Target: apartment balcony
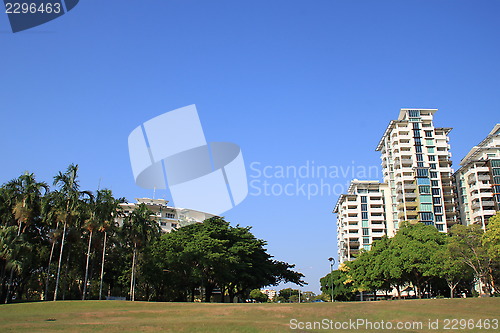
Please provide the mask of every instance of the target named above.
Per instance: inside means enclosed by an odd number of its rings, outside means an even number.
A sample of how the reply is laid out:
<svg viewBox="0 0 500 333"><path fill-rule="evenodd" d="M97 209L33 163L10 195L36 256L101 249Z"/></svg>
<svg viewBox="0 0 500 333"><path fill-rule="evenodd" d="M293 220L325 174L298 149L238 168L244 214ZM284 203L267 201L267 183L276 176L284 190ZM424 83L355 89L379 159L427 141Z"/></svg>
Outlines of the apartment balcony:
<svg viewBox="0 0 500 333"><path fill-rule="evenodd" d="M457 216L459 214L454 210L445 210L446 216L448 218Z"/></svg>
<svg viewBox="0 0 500 333"><path fill-rule="evenodd" d="M481 206L479 202L474 202L473 204L472 202L471 209L476 210L481 208Z"/></svg>
<svg viewBox="0 0 500 333"><path fill-rule="evenodd" d="M489 201L482 201L482 206L485 207L493 207L495 206L495 202L493 201L487 200Z"/></svg>
<svg viewBox="0 0 500 333"><path fill-rule="evenodd" d="M492 209L485 209L484 208L483 213L485 216L488 215L492 216L496 214L497 212L496 210Z"/></svg>
<svg viewBox="0 0 500 333"><path fill-rule="evenodd" d="M449 189L453 188L453 184L450 182L443 182L442 185L443 189Z"/></svg>
<svg viewBox="0 0 500 333"><path fill-rule="evenodd" d="M374 213L384 213L384 208L380 207L381 208L371 208L370 206L369 211L369 212Z"/></svg>
<svg viewBox="0 0 500 333"><path fill-rule="evenodd" d="M400 160L401 164L401 165L406 166L412 166L413 164L413 160L408 158L403 158Z"/></svg>
<svg viewBox="0 0 500 333"><path fill-rule="evenodd" d="M350 239L349 242L349 247L359 247L360 243L359 240Z"/></svg>
<svg viewBox="0 0 500 333"><path fill-rule="evenodd" d="M491 181L491 177L488 175L478 175L478 180L483 181Z"/></svg>
<svg viewBox="0 0 500 333"><path fill-rule="evenodd" d="M411 208L418 207L419 203L415 201L411 202L406 202L405 205L407 208Z"/></svg>
<svg viewBox="0 0 500 333"><path fill-rule="evenodd" d="M476 182L476 181L475 177L469 177L467 181L468 184L470 185Z"/></svg>
<svg viewBox="0 0 500 333"><path fill-rule="evenodd" d="M380 216L370 216L370 220L373 222L381 222L385 221L385 217L382 215Z"/></svg>
<svg viewBox="0 0 500 333"><path fill-rule="evenodd" d="M444 188L443 190L443 194L444 198L454 197L454 192L452 191L444 191Z"/></svg>

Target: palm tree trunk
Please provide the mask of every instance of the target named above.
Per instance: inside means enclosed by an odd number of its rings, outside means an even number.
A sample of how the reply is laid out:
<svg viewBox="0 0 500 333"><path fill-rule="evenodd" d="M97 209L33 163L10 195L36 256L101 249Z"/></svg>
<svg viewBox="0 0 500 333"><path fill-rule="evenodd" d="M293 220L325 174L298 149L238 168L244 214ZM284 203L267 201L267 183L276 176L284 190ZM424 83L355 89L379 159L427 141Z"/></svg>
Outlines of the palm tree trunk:
<svg viewBox="0 0 500 333"><path fill-rule="evenodd" d="M133 258L132 265L131 279L130 288L130 297L131 301L135 301L135 270L136 252L136 244L134 244Z"/></svg>
<svg viewBox="0 0 500 333"><path fill-rule="evenodd" d="M11 295L10 296L12 281L13 281L14 267L12 267L10 273L9 281L7 287L6 297L5 300L5 304L7 304L9 300Z"/></svg>
<svg viewBox="0 0 500 333"><path fill-rule="evenodd" d="M89 264L90 255L93 232L93 228L92 230L91 228L89 238L87 255L86 262L86 267L83 292L82 300L85 300L87 289L88 276Z"/></svg>
<svg viewBox="0 0 500 333"><path fill-rule="evenodd" d="M63 251L65 241L65 237L67 225L67 222L65 221L64 225L62 238L60 250L60 254L58 264L58 268L57 272L55 289L54 294L54 301L58 300L57 299L58 288L59 284L60 272L62 263Z"/></svg>
<svg viewBox="0 0 500 333"><path fill-rule="evenodd" d="M102 260L101 270L100 279L99 300L103 299L102 298L103 279L104 269L105 257L106 249L107 233L105 230L104 235L103 249Z"/></svg>
<svg viewBox="0 0 500 333"><path fill-rule="evenodd" d="M51 263L53 257L53 253L55 248L56 241L55 238L52 244L49 260L47 269L47 273L45 291L44 298L47 302L48 299L49 285L50 269Z"/></svg>

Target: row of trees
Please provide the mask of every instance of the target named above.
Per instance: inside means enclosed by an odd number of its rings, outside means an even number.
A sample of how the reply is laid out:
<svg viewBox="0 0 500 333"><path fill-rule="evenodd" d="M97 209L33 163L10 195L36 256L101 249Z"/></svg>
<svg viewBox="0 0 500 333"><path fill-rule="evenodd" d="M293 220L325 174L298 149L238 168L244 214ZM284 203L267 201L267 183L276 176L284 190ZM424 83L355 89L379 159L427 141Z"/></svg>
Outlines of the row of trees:
<svg viewBox="0 0 500 333"><path fill-rule="evenodd" d="M419 299L425 294L429 296L445 296L454 297L458 290L469 295L475 294L474 288L477 284L481 294L489 295L500 292L500 213L490 219L486 232L477 225L453 225L447 234L439 232L435 227L422 224L404 224L393 238L385 237L374 243L369 251L364 251L354 260L341 265L338 270L332 272L321 279L322 292L338 300L353 300L358 292L371 292L376 296L376 291L391 291L396 290L399 298L403 289L413 289Z"/></svg>
<svg viewBox="0 0 500 333"><path fill-rule="evenodd" d="M169 234L162 234L157 223L152 221L150 212L146 205L140 204L117 225L117 218L121 213L120 204L125 198L115 198L110 190L105 189L94 192L80 190L77 165L70 165L66 171L57 173L53 181L54 190L47 183L37 181L33 173L26 173L0 187L0 301L5 303L14 300L102 299L105 295L145 300L180 301L199 299L207 301L214 299L213 294L226 295L232 300L237 297L246 299L251 290L283 281L302 284L302 274L292 271L293 265L273 260L265 249L265 242L254 237L249 228L233 227L221 218L214 218L202 224L191 225Z"/></svg>

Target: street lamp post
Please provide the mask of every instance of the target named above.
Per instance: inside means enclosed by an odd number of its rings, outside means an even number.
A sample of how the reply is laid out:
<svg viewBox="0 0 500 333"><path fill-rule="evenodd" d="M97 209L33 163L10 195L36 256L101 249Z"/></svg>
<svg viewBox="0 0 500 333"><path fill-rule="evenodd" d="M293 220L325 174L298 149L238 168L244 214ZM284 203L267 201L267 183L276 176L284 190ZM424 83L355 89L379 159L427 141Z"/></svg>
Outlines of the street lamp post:
<svg viewBox="0 0 500 333"><path fill-rule="evenodd" d="M330 266L331 270L330 275L330 285L331 299L332 303L334 301L333 292L333 267L335 263L335 259L332 257L328 258L328 259L330 262Z"/></svg>

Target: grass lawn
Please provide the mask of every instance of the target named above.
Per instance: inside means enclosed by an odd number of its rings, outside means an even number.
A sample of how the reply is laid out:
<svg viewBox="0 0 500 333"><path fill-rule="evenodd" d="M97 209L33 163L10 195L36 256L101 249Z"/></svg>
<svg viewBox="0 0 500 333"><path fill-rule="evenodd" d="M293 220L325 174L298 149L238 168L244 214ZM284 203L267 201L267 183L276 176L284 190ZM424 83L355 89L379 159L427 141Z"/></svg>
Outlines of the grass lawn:
<svg viewBox="0 0 500 333"><path fill-rule="evenodd" d="M169 332L298 332L330 331L374 332L377 324L384 320L384 325L393 325L393 332L499 332L500 328L481 329L477 328L461 330L459 322L453 330L453 322L449 323L448 330L444 329L445 322L451 319L463 319L472 320L477 324L479 320L490 319L500 320L500 298L471 298L469 299L441 299L338 303L266 304L211 304L189 303L160 303L113 301L61 301L0 305L0 332L19 331L33 332L56 331L76 332L89 331L124 332L154 331ZM365 320L374 325L371 330L366 322L354 330L335 329L335 322L349 322L348 321ZM333 320L333 326L314 330L307 327L307 322L323 322L330 324L329 320ZM415 322L422 322L422 328L416 326L412 329L396 329L397 322L406 322L410 325ZM429 329L428 324L429 320L438 324L438 329Z"/></svg>

